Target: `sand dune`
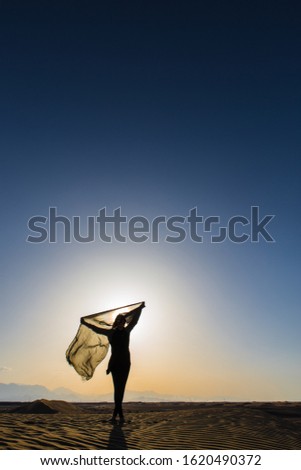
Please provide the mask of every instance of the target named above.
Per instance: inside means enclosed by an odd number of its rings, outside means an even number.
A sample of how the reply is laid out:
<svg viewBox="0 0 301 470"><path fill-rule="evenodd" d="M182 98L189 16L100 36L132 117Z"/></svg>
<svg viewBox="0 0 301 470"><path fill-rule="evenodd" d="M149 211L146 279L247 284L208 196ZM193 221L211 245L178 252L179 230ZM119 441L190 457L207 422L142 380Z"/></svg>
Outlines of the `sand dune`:
<svg viewBox="0 0 301 470"><path fill-rule="evenodd" d="M70 403L64 401L58 400L52 400L40 399L35 401L18 406L12 408L9 412L13 413L32 414L52 414L60 412L67 413L71 413L78 412L78 407Z"/></svg>
<svg viewBox="0 0 301 470"><path fill-rule="evenodd" d="M45 399L29 404L0 404L0 422L1 428L0 449L167 449L222 449L301 449L301 403L147 403L128 403L124 405L127 421L124 426L108 424L113 404L104 403L98 404L72 404L64 402L50 402Z"/></svg>

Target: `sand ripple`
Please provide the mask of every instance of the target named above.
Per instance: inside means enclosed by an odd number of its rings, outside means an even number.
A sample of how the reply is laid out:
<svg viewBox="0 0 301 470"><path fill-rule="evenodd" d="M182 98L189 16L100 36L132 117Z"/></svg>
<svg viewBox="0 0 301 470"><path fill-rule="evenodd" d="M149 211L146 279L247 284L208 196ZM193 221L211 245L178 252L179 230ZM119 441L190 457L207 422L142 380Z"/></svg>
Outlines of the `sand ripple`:
<svg viewBox="0 0 301 470"><path fill-rule="evenodd" d="M240 403L210 404L181 403L183 404L125 404L128 421L124 426L113 426L105 421L109 420L112 404L94 405L85 404L80 406L77 413L37 414L8 413L6 409L0 409L0 424L1 428L0 449L167 449L193 449L197 450L208 449L218 449L222 450L233 449L301 449L301 404L244 404Z"/></svg>

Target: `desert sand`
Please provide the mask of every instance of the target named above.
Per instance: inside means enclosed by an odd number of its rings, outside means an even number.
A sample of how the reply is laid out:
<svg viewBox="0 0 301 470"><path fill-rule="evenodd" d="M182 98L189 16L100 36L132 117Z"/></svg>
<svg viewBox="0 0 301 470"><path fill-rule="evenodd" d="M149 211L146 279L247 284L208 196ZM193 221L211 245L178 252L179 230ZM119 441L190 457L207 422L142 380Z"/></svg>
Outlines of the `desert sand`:
<svg viewBox="0 0 301 470"><path fill-rule="evenodd" d="M184 402L164 403L124 403L124 409L127 422L123 425L113 425L107 422L111 415L113 405L109 403L71 403L40 400L32 403L0 403L0 449L41 449L45 450L90 449L133 449L141 450L156 449L203 450L208 449L225 450L229 449L244 450L251 449L274 450L301 449L301 403L284 402L262 403L255 402L241 403L188 403Z"/></svg>

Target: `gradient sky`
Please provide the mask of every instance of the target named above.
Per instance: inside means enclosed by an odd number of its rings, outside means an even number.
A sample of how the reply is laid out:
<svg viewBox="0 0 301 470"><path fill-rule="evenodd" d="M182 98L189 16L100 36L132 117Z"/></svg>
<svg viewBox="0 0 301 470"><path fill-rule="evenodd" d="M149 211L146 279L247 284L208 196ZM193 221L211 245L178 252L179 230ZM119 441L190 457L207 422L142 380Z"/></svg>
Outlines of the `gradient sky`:
<svg viewBox="0 0 301 470"><path fill-rule="evenodd" d="M105 375L105 363L98 368L92 381L84 384L65 360L65 351L73 338L81 315L144 300L147 306L131 337L132 368L127 388L209 399L270 400L299 400L301 396L300 239L300 101L301 65L300 4L289 1L136 1L78 2L64 0L27 2L5 1L0 4L1 182L1 282L0 381L44 385L52 389L63 386L82 393L106 393L112 390L111 378ZM211 244L208 235L201 244L188 238L181 243L167 243L162 232L158 243L106 243L98 239L91 243L63 242L62 226L58 231L58 243L27 243L28 221L34 215L48 216L49 207L57 207L58 213L67 217L80 216L84 235L87 216L95 216L105 206L109 215L119 206L127 218L140 214L151 220L157 216L186 216L194 206L203 217L220 216L223 225L234 215L250 216L250 206L259 206L261 216L276 215L267 227L276 242L268 244L261 236L259 242Z"/></svg>

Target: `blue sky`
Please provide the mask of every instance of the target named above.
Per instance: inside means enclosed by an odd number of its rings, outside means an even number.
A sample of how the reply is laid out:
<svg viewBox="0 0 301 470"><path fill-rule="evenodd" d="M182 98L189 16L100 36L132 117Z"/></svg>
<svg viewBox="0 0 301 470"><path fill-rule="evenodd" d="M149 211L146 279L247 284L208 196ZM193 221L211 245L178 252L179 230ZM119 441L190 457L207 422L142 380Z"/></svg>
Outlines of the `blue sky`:
<svg viewBox="0 0 301 470"><path fill-rule="evenodd" d="M145 299L147 306L131 341L135 360L128 388L182 394L210 399L219 396L243 399L300 399L301 388L298 365L300 360L300 216L300 41L299 8L296 2L177 2L50 2L2 3L0 8L1 86L1 296L1 363L1 382L38 383L51 387L68 385L78 390L106 392L112 388L101 367L94 383L83 385L65 362L64 353L77 328L80 315ZM107 243L101 242L64 244L59 231L57 243L29 244L27 222L34 215L48 216L49 207L57 207L58 213L67 217L80 216L84 232L86 218L105 206L109 214L119 206L126 217L141 215L151 220L158 216L186 216L194 206L203 217L220 216L223 225L234 215L250 216L251 206L259 206L261 216L275 215L268 228L276 242L268 243L261 237L258 242L212 244L208 238L201 244L188 239L178 244L165 243L163 232L159 243Z"/></svg>

